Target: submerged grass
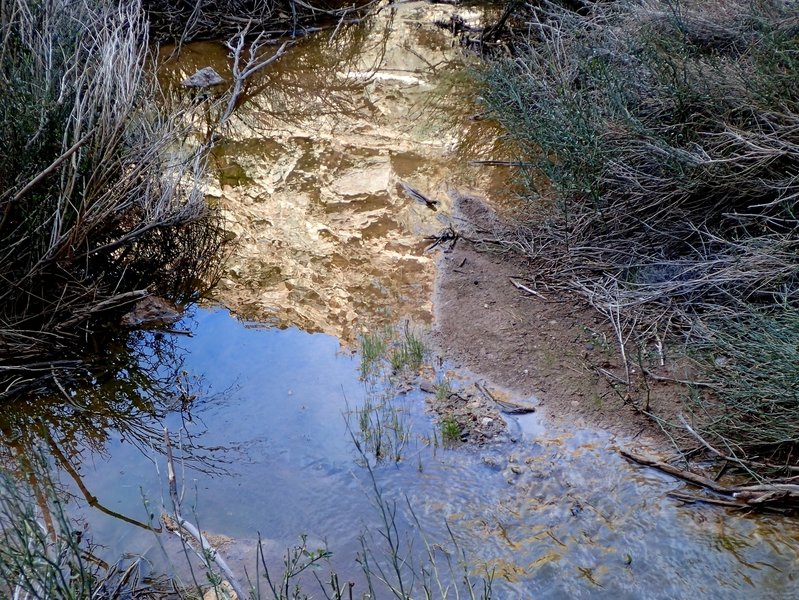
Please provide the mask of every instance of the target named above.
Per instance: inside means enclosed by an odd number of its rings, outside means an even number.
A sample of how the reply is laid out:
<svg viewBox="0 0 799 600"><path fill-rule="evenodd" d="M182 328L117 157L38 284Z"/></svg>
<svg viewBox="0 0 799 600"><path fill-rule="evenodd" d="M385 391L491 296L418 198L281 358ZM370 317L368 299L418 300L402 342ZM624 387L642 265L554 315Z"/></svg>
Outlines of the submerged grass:
<svg viewBox="0 0 799 600"><path fill-rule="evenodd" d="M355 417L357 421L357 435L365 450L369 454L378 462L389 461L397 463L403 459L406 447L411 442L412 436L407 408L403 404L391 390L380 392L373 389L367 391L366 397L362 406L355 409Z"/></svg>
<svg viewBox="0 0 799 600"><path fill-rule="evenodd" d="M408 444L412 441L409 411L397 389L418 373L423 364L426 350L420 336L416 334L408 322L399 327L383 327L362 333L359 340L361 378L367 388L363 405L353 411L358 427L352 427L366 452L378 462L391 461L396 463L403 460Z"/></svg>
<svg viewBox="0 0 799 600"><path fill-rule="evenodd" d="M359 339L359 347L361 358L360 368L361 376L365 379L377 373L380 367L381 362L385 358L391 333L391 330L382 329L374 332L366 332L361 335Z"/></svg>
<svg viewBox="0 0 799 600"><path fill-rule="evenodd" d="M426 350L422 340L412 331L406 327L402 338L392 346L390 353L390 363L394 373L399 373L406 369L411 373L417 373L423 364Z"/></svg>
<svg viewBox="0 0 799 600"><path fill-rule="evenodd" d="M416 375L423 365L427 350L422 338L407 320L403 325L396 327L385 327L363 333L359 338L360 365L361 377L365 380L384 377L388 378L404 375Z"/></svg>

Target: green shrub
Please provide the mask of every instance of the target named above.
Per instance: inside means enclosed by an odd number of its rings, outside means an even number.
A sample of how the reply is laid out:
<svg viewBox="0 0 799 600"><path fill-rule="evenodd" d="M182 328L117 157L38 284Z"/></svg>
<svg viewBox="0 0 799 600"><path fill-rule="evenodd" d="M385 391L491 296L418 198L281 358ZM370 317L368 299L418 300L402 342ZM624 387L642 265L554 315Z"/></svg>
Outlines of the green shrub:
<svg viewBox="0 0 799 600"><path fill-rule="evenodd" d="M773 463L795 462L789 455L799 444L799 380L799 312L795 309L769 313L751 308L748 312L725 319L715 319L704 324L704 341L695 346L708 383L718 399L718 405L712 404L709 408L700 403L695 406L702 433L726 453L744 458L749 455L766 456Z"/></svg>
<svg viewBox="0 0 799 600"><path fill-rule="evenodd" d="M794 4L775 0L709 2L686 0L620 0L609 3L585 3L577 13L550 3L517 5L511 45L514 56L489 60L481 74L488 110L505 128L519 152L530 217L513 243L534 259L538 278L549 276L549 284L579 291L612 320L621 347L661 342L666 335L679 332L699 354L726 356L723 368L713 361L701 363L721 405L697 410L700 430L735 455L796 445L799 417L795 409L799 375L796 365L796 312L799 306L799 15Z"/></svg>
<svg viewBox="0 0 799 600"><path fill-rule="evenodd" d="M567 285L624 304L655 304L690 310L704 303L728 303L730 296L768 303L787 293L791 302L799 301L799 242L796 211L799 198L799 51L795 45L799 26L795 11L783 2L676 2L663 0L643 3L626 1L595 5L585 16L551 6L524 14L530 34L514 41L518 56L492 61L484 72L484 96L491 112L515 140L527 169L527 194L536 217L526 238L526 248Z"/></svg>

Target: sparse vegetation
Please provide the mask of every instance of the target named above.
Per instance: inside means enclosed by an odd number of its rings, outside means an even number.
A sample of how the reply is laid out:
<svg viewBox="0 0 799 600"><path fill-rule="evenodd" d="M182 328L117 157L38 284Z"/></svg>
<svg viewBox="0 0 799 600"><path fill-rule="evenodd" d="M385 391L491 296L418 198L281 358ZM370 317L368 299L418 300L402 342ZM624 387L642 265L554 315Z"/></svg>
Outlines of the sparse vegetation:
<svg viewBox="0 0 799 600"><path fill-rule="evenodd" d="M442 439L445 444L452 444L460 442L461 428L456 419L450 416L442 417L440 424Z"/></svg>
<svg viewBox="0 0 799 600"><path fill-rule="evenodd" d="M450 381L447 379L443 379L436 383L434 388L437 401L442 402L446 401L449 397L453 390Z"/></svg>
<svg viewBox="0 0 799 600"><path fill-rule="evenodd" d="M158 582L152 579L146 583L140 578L138 561L121 561L118 565L110 566L95 558L88 540L73 525L66 512L41 453L30 456L29 470L13 474L0 467L0 596L17 600L61 599L68 600L104 600L157 598L166 593L166 587L160 588Z"/></svg>
<svg viewBox="0 0 799 600"><path fill-rule="evenodd" d="M355 414L358 426L357 430L358 442L363 444L363 451L373 456L378 463L387 460L399 462L403 459L406 446L411 440L411 433L407 410L392 389L383 389L379 386L371 386L367 391L366 397L362 406L355 409Z"/></svg>
<svg viewBox="0 0 799 600"><path fill-rule="evenodd" d="M362 378L365 379L374 374L379 370L381 362L385 359L386 353L391 335L391 329L380 329L376 331L368 331L363 333L359 339L359 347L361 360L360 369Z"/></svg>
<svg viewBox="0 0 799 600"><path fill-rule="evenodd" d="M491 59L482 76L488 109L517 143L530 216L506 242L533 259L538 277L547 276L549 284L581 293L612 323L626 368L623 378L630 384L630 364L649 347L681 335L691 349L722 360L700 360L703 372L722 405L696 411L695 431L722 447L725 453L742 458L776 454L795 466L799 424L795 408L799 374L787 346L795 342L796 311L799 306L799 149L799 55L796 48L799 20L794 4L774 0L707 2L687 0L618 1L607 3L553 3L516 4L503 30L515 56Z"/></svg>
<svg viewBox="0 0 799 600"><path fill-rule="evenodd" d="M417 373L422 366L427 352L423 341L408 321L403 326L395 328L387 327L365 332L359 338L359 346L361 360L360 369L362 378L366 380L374 376L381 376L386 367L390 369L388 376L413 375Z"/></svg>
<svg viewBox="0 0 799 600"><path fill-rule="evenodd" d="M426 350L423 342L419 336L413 330L406 321L401 337L393 343L390 349L390 362L392 370L395 374L399 373L406 369L411 373L417 373L423 364Z"/></svg>
<svg viewBox="0 0 799 600"><path fill-rule="evenodd" d="M422 367L426 351L424 343L406 321L402 327L385 327L363 333L360 337L360 373L366 387L366 395L363 405L355 409L354 414L357 420L357 442L363 445L361 451L370 453L378 462L388 459L397 462L403 459L406 447L412 438L408 411L398 391L399 387L407 387Z"/></svg>

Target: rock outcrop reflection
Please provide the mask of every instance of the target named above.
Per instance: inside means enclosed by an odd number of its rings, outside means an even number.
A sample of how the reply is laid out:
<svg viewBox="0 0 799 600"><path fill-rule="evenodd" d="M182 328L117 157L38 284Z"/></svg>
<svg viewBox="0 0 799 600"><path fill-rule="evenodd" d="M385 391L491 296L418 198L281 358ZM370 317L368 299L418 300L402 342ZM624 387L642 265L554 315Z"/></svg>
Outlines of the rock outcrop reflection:
<svg viewBox="0 0 799 600"><path fill-rule="evenodd" d="M469 159L486 157L495 137L490 125L472 117L478 110L464 93L463 58L452 37L434 25L435 20L446 21L456 8L418 3L387 9L372 17L368 23L303 40L249 88L246 101L212 157L216 178L208 185L208 194L222 206L227 233L236 244L215 298L243 318L334 335L346 343L358 336L356 322L374 324L404 316L422 324L431 321L431 288L434 277L434 256L425 252L425 237L436 233L448 224L449 196L455 192L487 194L501 186L490 169L466 165ZM190 46L167 68L173 81L209 63L221 73L230 72L224 47L207 44ZM437 201L437 211L407 196L399 184L405 182Z"/></svg>

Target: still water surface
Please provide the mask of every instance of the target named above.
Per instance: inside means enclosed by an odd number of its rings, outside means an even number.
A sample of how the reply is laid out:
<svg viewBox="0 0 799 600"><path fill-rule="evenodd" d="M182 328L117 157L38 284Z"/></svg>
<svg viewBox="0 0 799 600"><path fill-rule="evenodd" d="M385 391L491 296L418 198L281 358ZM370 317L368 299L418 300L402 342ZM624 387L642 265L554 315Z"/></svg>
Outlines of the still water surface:
<svg viewBox="0 0 799 600"><path fill-rule="evenodd" d="M351 349L360 331L407 318L421 328L430 323L434 262L422 238L445 226L452 193L476 193L496 201L505 190L504 172L465 165L469 158L503 158L492 127L473 117L479 112L464 84L460 52L433 21L448 18L456 8L409 2L358 26L303 41L261 81L215 156L215 178L207 186L209 196L223 208L235 250L218 293L218 307L200 307L176 326L193 335L144 335L131 360L140 367L124 366L90 394L75 399L75 409L38 407L3 417L3 431L46 431L51 447L60 448L64 481L75 494L74 511L85 519L108 557L135 551L164 566L159 539L142 527L165 501L162 425L182 434L184 512L195 516L203 530L230 537L223 549L236 570L252 569L257 532L263 535L267 560L279 566L281 553L304 533L313 544L327 542L335 569L356 580L360 533L379 524L369 477L354 447L358 426L352 414L376 395L388 400L411 435L399 462L383 462L373 467L377 484L398 507L397 524L403 536L419 533L410 506L430 540L448 548L449 526L477 574L485 566L495 573L495 598L799 598L799 523L795 519L742 516L703 506L683 506L665 495L682 485L661 474L629 465L613 449L624 443L600 432L558 430L531 415L518 419L522 433L517 442L480 448L442 448L420 392L361 381L360 356ZM168 83L210 63L224 74L227 54L219 44L192 45L163 68ZM436 212L405 195L398 183L406 182L440 203ZM439 368L430 378L450 377L447 365L429 357ZM461 10L468 21L480 13ZM418 538L412 553L424 553Z"/></svg>
<svg viewBox="0 0 799 600"><path fill-rule="evenodd" d="M682 506L665 495L682 485L656 472L631 466L613 451L616 441L596 432L545 429L532 415L520 418L523 437L516 443L484 448L439 449L424 441L432 434L419 393L411 392L394 400L415 435L399 463L378 464L374 472L387 497L398 501L400 530L413 530L413 519L403 500L406 495L429 538L446 544L448 523L477 571L483 563L496 572L495 590L500 598L696 598L793 598L798 591L796 523L793 519L739 516L704 506ZM338 340L328 335L253 326L232 318L227 311L202 309L188 323L195 335L180 341L183 366L190 378L201 377L204 400L191 411L192 422L182 423L200 445L219 448L210 454L230 461L225 475L210 475L187 468L187 505L196 505L196 515L203 529L233 537L227 555L252 566L256 531L267 539L267 552L277 565L281 551L306 533L312 541L327 540L335 568L351 575L360 531L378 524L367 474L359 462L344 416L363 402L369 390L359 378L359 358L342 350ZM129 443L109 442L106 456L83 464L83 480L107 507L137 519L147 520L141 493L158 503L163 477L163 459L155 452L161 471ZM117 540L109 554L124 550L145 552L157 563L161 554L152 534L89 511L86 515L98 540ZM175 413L166 420L175 428L182 424ZM517 465L520 475L509 477L508 464Z"/></svg>

